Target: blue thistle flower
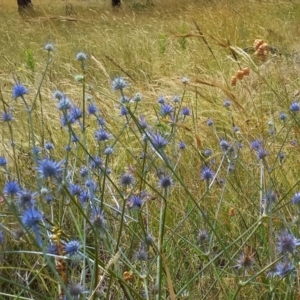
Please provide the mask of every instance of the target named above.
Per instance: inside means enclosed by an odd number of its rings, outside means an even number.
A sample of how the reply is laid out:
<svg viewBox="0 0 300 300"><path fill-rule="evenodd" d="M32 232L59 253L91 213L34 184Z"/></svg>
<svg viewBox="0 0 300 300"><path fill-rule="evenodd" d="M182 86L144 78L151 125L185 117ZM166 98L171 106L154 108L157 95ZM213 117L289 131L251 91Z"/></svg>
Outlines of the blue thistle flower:
<svg viewBox="0 0 300 300"><path fill-rule="evenodd" d="M98 190L97 189L97 184L91 179L87 179L85 182L85 187L86 187L94 191Z"/></svg>
<svg viewBox="0 0 300 300"><path fill-rule="evenodd" d="M144 247L140 247L142 248L140 249L134 253L134 257L136 261L147 261L148 259L148 253L145 249Z"/></svg>
<svg viewBox="0 0 300 300"><path fill-rule="evenodd" d="M140 93L136 93L132 99L133 102L140 102L142 99L142 95Z"/></svg>
<svg viewBox="0 0 300 300"><path fill-rule="evenodd" d="M24 212L22 218L22 222L26 228L31 229L32 229L36 237L37 242L40 246L42 245L42 241L40 235L39 229L37 225L43 220L43 216L41 212L35 208L33 206L25 211Z"/></svg>
<svg viewBox="0 0 300 300"><path fill-rule="evenodd" d="M37 194L34 194L27 190L23 190L18 193L18 203L23 210L31 208L33 208L35 204L34 196Z"/></svg>
<svg viewBox="0 0 300 300"><path fill-rule="evenodd" d="M17 84L13 86L12 96L15 100L16 99L19 97L23 97L26 93L27 95L28 91L24 86L19 83L17 83Z"/></svg>
<svg viewBox="0 0 300 300"><path fill-rule="evenodd" d="M209 126L212 126L214 123L212 119L208 119L206 123L208 127Z"/></svg>
<svg viewBox="0 0 300 300"><path fill-rule="evenodd" d="M95 228L98 230L102 230L106 228L107 222L105 218L104 213L99 209L101 208L97 207L91 210L90 220L94 227Z"/></svg>
<svg viewBox="0 0 300 300"><path fill-rule="evenodd" d="M18 194L20 191L21 190L19 184L15 181L10 181L6 183L4 187L3 192L4 194L12 197Z"/></svg>
<svg viewBox="0 0 300 300"><path fill-rule="evenodd" d="M165 147L168 143L166 139L159 133L155 134L154 133L150 133L151 137L151 140L153 145L156 149L160 149Z"/></svg>
<svg viewBox="0 0 300 300"><path fill-rule="evenodd" d="M57 246L58 245L52 244L50 244L47 248L46 252L53 255L59 255L59 250Z"/></svg>
<svg viewBox="0 0 300 300"><path fill-rule="evenodd" d="M300 192L296 192L292 198L292 200L291 200L293 204L300 204Z"/></svg>
<svg viewBox="0 0 300 300"><path fill-rule="evenodd" d="M5 157L1 156L0 157L0 167L5 167L7 164L7 159Z"/></svg>
<svg viewBox="0 0 300 300"><path fill-rule="evenodd" d="M95 115L97 111L98 110L96 105L92 103L91 103L88 105L87 112L88 110L88 114L93 115Z"/></svg>
<svg viewBox="0 0 300 300"><path fill-rule="evenodd" d="M98 156L94 156L96 157L91 157L90 160L90 164L92 169L100 169L103 164L103 163L102 159Z"/></svg>
<svg viewBox="0 0 300 300"><path fill-rule="evenodd" d="M180 96L176 95L172 97L174 98L171 100L175 103L179 103L181 100Z"/></svg>
<svg viewBox="0 0 300 300"><path fill-rule="evenodd" d="M300 111L300 103L296 101L294 101L290 106L290 110L293 112L297 112Z"/></svg>
<svg viewBox="0 0 300 300"><path fill-rule="evenodd" d="M8 122L13 120L12 114L9 112L2 112L1 120L4 122Z"/></svg>
<svg viewBox="0 0 300 300"><path fill-rule="evenodd" d="M211 149L208 149L204 150L203 154L207 157L208 157L212 155L212 150Z"/></svg>
<svg viewBox="0 0 300 300"><path fill-rule="evenodd" d="M79 241L73 240L70 241L64 245L64 252L69 255L72 256L78 253L80 246L80 245Z"/></svg>
<svg viewBox="0 0 300 300"><path fill-rule="evenodd" d="M114 149L111 147L107 147L106 149L105 147L104 154L105 155L112 155L114 153Z"/></svg>
<svg viewBox="0 0 300 300"><path fill-rule="evenodd" d="M89 201L90 200L90 196L88 191L84 190L82 190L79 196L79 199L82 205L83 205Z"/></svg>
<svg viewBox="0 0 300 300"><path fill-rule="evenodd" d="M250 145L251 149L254 150L258 151L262 146L262 142L258 140L255 140L251 142Z"/></svg>
<svg viewBox="0 0 300 300"><path fill-rule="evenodd" d="M88 168L85 166L81 167L81 168L79 172L80 176L82 177L86 177L88 174Z"/></svg>
<svg viewBox="0 0 300 300"><path fill-rule="evenodd" d="M143 203L143 201L141 197L137 195L133 195L129 198L128 207L131 208L136 208L140 209Z"/></svg>
<svg viewBox="0 0 300 300"><path fill-rule="evenodd" d="M121 177L120 182L122 185L127 186L132 185L134 181L134 178L132 174L130 173L124 173Z"/></svg>
<svg viewBox="0 0 300 300"><path fill-rule="evenodd" d="M181 113L184 117L189 116L190 116L190 109L187 107L183 107L181 111Z"/></svg>
<svg viewBox="0 0 300 300"><path fill-rule="evenodd" d="M163 188L163 189L167 189L168 188L172 185L173 185L173 181L171 177L167 176L164 175L160 177L159 182L159 186Z"/></svg>
<svg viewBox="0 0 300 300"><path fill-rule="evenodd" d="M37 168L37 172L40 173L41 177L42 177L45 179L49 178L47 177L53 178L51 177L58 178L61 172L61 166L60 166L62 162L55 162L54 160L50 159L45 159L41 161L40 161L38 166Z"/></svg>
<svg viewBox="0 0 300 300"><path fill-rule="evenodd" d="M280 235L277 235L277 249L278 253L280 253L284 255L288 253L292 254L297 251L296 248L297 247L300 245L300 240L295 238L293 234L291 234L286 231L282 231Z"/></svg>
<svg viewBox="0 0 300 300"><path fill-rule="evenodd" d="M208 182L209 181L213 179L215 174L214 173L209 167L205 166L204 166L201 172L201 179L202 179Z"/></svg>
<svg viewBox="0 0 300 300"><path fill-rule="evenodd" d="M82 188L78 185L74 184L70 184L69 187L70 194L73 196L79 196L81 194L82 190Z"/></svg>
<svg viewBox="0 0 300 300"><path fill-rule="evenodd" d="M161 105L160 112L161 110L161 115L164 116L171 114L173 111L173 107L171 105L164 103Z"/></svg>
<svg viewBox="0 0 300 300"><path fill-rule="evenodd" d="M272 271L267 275L272 276L276 276L276 275L280 277L281 279L295 270L295 266L289 261L285 261L285 262L277 264L274 271Z"/></svg>
<svg viewBox="0 0 300 300"><path fill-rule="evenodd" d="M76 55L76 60L81 61L87 60L88 57L87 54L86 54L83 52L78 52Z"/></svg>
<svg viewBox="0 0 300 300"><path fill-rule="evenodd" d="M144 115L140 115L139 120L139 125L140 125L142 129L146 129L148 126L148 125L145 119Z"/></svg>
<svg viewBox="0 0 300 300"><path fill-rule="evenodd" d="M257 152L257 155L258 159L262 159L261 160L265 158L268 154L268 153L265 149L261 148L259 148Z"/></svg>
<svg viewBox="0 0 300 300"><path fill-rule="evenodd" d="M53 98L57 100L61 100L62 98L66 97L63 92L62 92L58 90L56 90L55 92L54 90L53 97Z"/></svg>
<svg viewBox="0 0 300 300"><path fill-rule="evenodd" d="M73 123L77 120L80 120L78 119L82 118L83 114L82 110L79 107L73 106L70 111L69 118L70 122Z"/></svg>
<svg viewBox="0 0 300 300"><path fill-rule="evenodd" d="M50 142L46 142L44 146L45 149L49 151L53 150L54 149L54 145Z"/></svg>
<svg viewBox="0 0 300 300"><path fill-rule="evenodd" d="M0 231L0 244L3 244L4 239L3 236L3 231Z"/></svg>
<svg viewBox="0 0 300 300"><path fill-rule="evenodd" d="M164 104L165 103L165 99L164 96L159 96L158 100L156 101L160 104Z"/></svg>
<svg viewBox="0 0 300 300"><path fill-rule="evenodd" d="M94 136L97 142L101 142L104 141L104 142L110 139L111 137L111 136L108 132L101 128L96 131L95 130Z"/></svg>
<svg viewBox="0 0 300 300"><path fill-rule="evenodd" d="M179 150L184 150L186 148L186 144L182 141L180 141L178 145Z"/></svg>
<svg viewBox="0 0 300 300"><path fill-rule="evenodd" d="M231 104L231 102L227 99L225 99L223 103L224 108L225 107L229 107Z"/></svg>
<svg viewBox="0 0 300 300"><path fill-rule="evenodd" d="M54 45L52 43L49 43L45 44L44 49L49 52L50 52L54 50Z"/></svg>
<svg viewBox="0 0 300 300"><path fill-rule="evenodd" d="M71 109L72 105L70 100L65 96L63 95L61 99L59 101L57 105L57 108L60 110L65 111Z"/></svg>
<svg viewBox="0 0 300 300"><path fill-rule="evenodd" d="M284 122L286 121L287 117L286 113L282 112L280 112L279 117L280 120Z"/></svg>
<svg viewBox="0 0 300 300"><path fill-rule="evenodd" d="M120 115L123 116L127 116L128 115L128 111L126 107L125 106L121 106L120 111Z"/></svg>
<svg viewBox="0 0 300 300"><path fill-rule="evenodd" d="M220 146L223 152L225 152L229 150L230 149L230 145L229 142L224 139L221 139L220 142Z"/></svg>
<svg viewBox="0 0 300 300"><path fill-rule="evenodd" d="M129 86L125 80L121 77L117 77L113 79L112 83L112 87L113 91L122 90L127 87Z"/></svg>

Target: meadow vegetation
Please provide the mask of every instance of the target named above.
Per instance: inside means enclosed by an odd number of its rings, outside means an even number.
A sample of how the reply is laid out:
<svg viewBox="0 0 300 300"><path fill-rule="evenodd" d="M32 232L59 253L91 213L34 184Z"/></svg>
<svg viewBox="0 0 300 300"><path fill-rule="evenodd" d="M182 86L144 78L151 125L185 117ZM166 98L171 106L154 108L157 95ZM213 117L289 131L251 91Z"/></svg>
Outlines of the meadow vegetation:
<svg viewBox="0 0 300 300"><path fill-rule="evenodd" d="M112 9L109 1L34 1L32 10L18 12L14 2L2 0L0 11L0 105L1 109L0 182L0 299L298 299L300 292L299 276L300 212L299 158L300 112L299 70L300 58L300 5L294 1L277 1L125 0L121 9Z"/></svg>

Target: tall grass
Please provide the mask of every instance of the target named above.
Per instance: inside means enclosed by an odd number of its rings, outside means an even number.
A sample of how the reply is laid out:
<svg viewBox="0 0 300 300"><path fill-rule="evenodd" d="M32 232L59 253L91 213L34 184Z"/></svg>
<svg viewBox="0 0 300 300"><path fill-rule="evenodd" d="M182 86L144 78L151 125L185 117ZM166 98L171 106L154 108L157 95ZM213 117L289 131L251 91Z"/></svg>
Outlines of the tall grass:
<svg viewBox="0 0 300 300"><path fill-rule="evenodd" d="M219 1L155 2L126 2L121 10L112 10L108 3L71 3L72 11L66 16L65 4L46 5L36 2L33 11L19 14L12 8L2 12L0 70L1 103L0 188L1 193L0 236L1 245L0 294L3 299L261 299L298 299L299 201L298 157L299 113L298 46L296 38L300 6L290 2L246 3Z"/></svg>

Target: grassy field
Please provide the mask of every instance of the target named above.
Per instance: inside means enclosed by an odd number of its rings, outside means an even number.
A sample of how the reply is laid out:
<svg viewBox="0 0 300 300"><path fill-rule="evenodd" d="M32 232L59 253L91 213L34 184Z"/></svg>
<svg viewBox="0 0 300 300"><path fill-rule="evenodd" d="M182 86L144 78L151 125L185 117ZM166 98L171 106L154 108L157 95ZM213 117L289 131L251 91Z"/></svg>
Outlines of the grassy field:
<svg viewBox="0 0 300 300"><path fill-rule="evenodd" d="M300 85L299 79L300 51L300 5L293 1L193 1L125 0L120 9L112 9L109 1L33 1L33 9L18 11L15 1L0 0L0 100L1 114L0 139L0 299L273 299L298 299L300 294L299 271L300 222L299 217L300 191L299 183Z"/></svg>

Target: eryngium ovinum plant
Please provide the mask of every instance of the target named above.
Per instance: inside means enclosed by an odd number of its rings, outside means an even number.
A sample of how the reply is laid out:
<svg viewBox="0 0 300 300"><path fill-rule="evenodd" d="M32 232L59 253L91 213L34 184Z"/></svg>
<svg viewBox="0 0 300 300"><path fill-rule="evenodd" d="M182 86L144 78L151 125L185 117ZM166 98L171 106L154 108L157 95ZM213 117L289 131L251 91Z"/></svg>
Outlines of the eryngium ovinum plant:
<svg viewBox="0 0 300 300"><path fill-rule="evenodd" d="M211 132L209 144L211 148L203 149L197 137L197 146L192 139L185 140L185 131L192 131L184 124L196 116L186 100L191 81L184 76L181 81L183 93L170 99L160 95L153 109L153 114L144 107L141 93L129 95L130 86L124 78L118 76L112 80L112 90L115 95L118 112L112 111L109 117L119 121L115 124L104 118L100 103L96 103L86 89L87 55L81 52L76 55L81 74L75 77L82 88L82 100L75 102L59 89L53 92L52 106L56 108L57 121L44 118L47 113L43 108L44 102L41 95L45 75L52 59L53 44L46 44L47 57L46 67L36 93L32 95L27 87L18 82L13 86L12 99L2 99L2 131L9 143L5 144L0 158L1 178L1 279L4 283L0 295L19 295L26 299L38 299L42 293L44 299L174 299L195 297L200 291L204 298L217 289L234 300L246 288L274 295L279 291L292 298L298 274L298 222L290 222L297 217L300 194L296 189L298 182L288 190L279 192L276 187L286 160L286 156L282 150L292 128L298 126L300 105L296 98L290 105L290 112L280 112L277 136L271 123L271 139L242 139L239 128L234 126L231 133L221 134L215 126L215 120L209 119L206 124ZM239 198L240 206L246 205L252 212L251 223L231 207L226 220L223 212L230 204L228 197ZM48 120L52 127L62 127L62 138L52 139L53 131L49 129ZM223 108L230 116L233 104L226 98ZM28 128L18 128L18 118L26 118ZM244 190L248 184L252 189L252 198ZM280 142L279 148L272 149L277 137ZM20 155L26 143L27 155ZM287 215L283 208L288 207L291 215Z"/></svg>

